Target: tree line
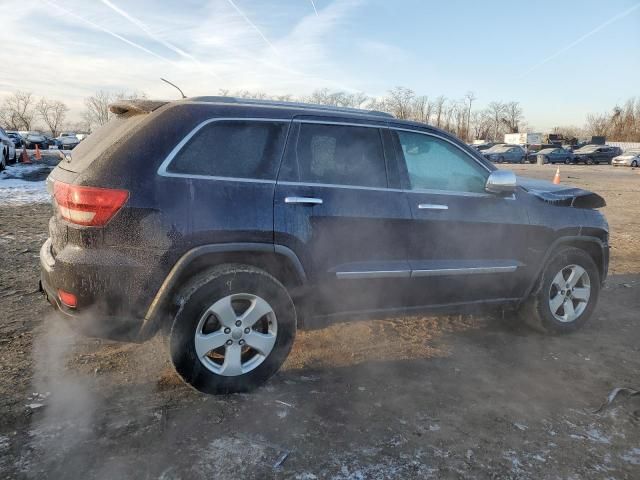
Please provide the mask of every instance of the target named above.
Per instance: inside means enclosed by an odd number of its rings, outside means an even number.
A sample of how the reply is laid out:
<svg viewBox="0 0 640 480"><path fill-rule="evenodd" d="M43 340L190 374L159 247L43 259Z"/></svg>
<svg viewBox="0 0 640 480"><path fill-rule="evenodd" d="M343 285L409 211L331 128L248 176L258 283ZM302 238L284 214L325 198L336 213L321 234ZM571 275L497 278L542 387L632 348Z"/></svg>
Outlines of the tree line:
<svg viewBox="0 0 640 480"><path fill-rule="evenodd" d="M222 89L217 93L222 96L290 101L382 111L393 114L396 118L416 121L429 124L445 130L466 141L481 139L492 141L502 141L505 133L532 131L525 119L523 110L518 101L492 101L484 108L477 108L476 97L473 92L466 93L462 98L454 99L440 95L433 97L417 94L414 90L404 87L394 87L382 97L372 97L360 92L352 93L327 89L318 89L305 96L283 95L271 95L265 92L244 90L234 91ZM85 98L81 121L73 123L66 122L69 109L64 102L43 97L38 98L29 92L18 91L4 99L0 104L0 124L10 130L48 130L56 137L62 129L90 132L109 121L112 116L108 105L118 100L147 99L145 92L113 92L99 91ZM556 127L553 133L559 133L568 138L581 138L593 135L605 135L609 141L640 141L640 98L631 98L622 106L616 106L609 112L589 114L583 127L565 126Z"/></svg>

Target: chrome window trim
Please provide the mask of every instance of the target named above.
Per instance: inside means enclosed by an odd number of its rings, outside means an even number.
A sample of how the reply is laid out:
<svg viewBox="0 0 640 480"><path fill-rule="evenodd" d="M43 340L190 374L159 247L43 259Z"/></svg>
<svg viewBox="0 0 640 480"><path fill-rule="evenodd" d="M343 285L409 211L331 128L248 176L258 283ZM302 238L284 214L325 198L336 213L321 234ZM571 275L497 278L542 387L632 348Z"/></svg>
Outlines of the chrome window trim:
<svg viewBox="0 0 640 480"><path fill-rule="evenodd" d="M225 121L243 121L279 123L291 123L290 119L265 118L247 117L218 117L208 119L195 126L170 152L157 170L157 174L164 177L193 178L197 179L220 180L237 181L242 182L275 184L276 180L248 178L240 177L230 177L195 174L171 172L166 171L171 162L180 151L199 130L211 123Z"/></svg>
<svg viewBox="0 0 640 480"><path fill-rule="evenodd" d="M277 181L278 185L301 186L313 187L334 188L352 189L361 190L379 191L398 192L402 193L406 190L389 188L379 187L355 186L349 185L320 183L304 182L282 181Z"/></svg>
<svg viewBox="0 0 640 480"><path fill-rule="evenodd" d="M311 120L305 119L293 118L293 122L303 124L301 123L313 124L330 125L349 126L369 128L389 129L388 125L386 125L382 120L380 125L376 125L368 123L363 123L345 122L326 120L328 121L316 120ZM363 119L363 122L370 122L373 120L367 119Z"/></svg>

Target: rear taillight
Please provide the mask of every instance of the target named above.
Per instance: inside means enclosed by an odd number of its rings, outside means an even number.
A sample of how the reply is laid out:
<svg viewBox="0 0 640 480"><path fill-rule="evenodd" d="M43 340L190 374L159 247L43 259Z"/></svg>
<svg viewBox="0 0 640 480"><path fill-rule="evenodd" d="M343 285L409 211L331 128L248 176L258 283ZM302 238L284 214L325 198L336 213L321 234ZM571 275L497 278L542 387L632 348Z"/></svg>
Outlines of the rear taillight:
<svg viewBox="0 0 640 480"><path fill-rule="evenodd" d="M128 200L129 192L125 190L80 186L55 181L53 187L53 195L57 203L60 214L67 221L78 225L91 226L103 226L111 219Z"/></svg>

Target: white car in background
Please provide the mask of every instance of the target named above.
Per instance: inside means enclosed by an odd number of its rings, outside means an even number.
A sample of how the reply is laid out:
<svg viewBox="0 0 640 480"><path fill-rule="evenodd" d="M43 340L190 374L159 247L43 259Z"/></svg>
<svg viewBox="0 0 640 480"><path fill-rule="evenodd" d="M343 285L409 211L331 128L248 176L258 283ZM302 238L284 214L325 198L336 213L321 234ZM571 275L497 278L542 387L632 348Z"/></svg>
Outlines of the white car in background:
<svg viewBox="0 0 640 480"><path fill-rule="evenodd" d="M613 166L627 166L636 167L640 166L640 148L634 148L626 151L620 155L613 158L612 163Z"/></svg>
<svg viewBox="0 0 640 480"><path fill-rule="evenodd" d="M66 149L70 150L76 147L80 142L76 134L72 132L62 132L57 139L61 144L61 149Z"/></svg>
<svg viewBox="0 0 640 480"><path fill-rule="evenodd" d="M15 146L12 139L8 136L4 129L0 128L0 142L1 146L0 165L0 170L4 170L7 164L11 161L15 163L17 160L17 156Z"/></svg>

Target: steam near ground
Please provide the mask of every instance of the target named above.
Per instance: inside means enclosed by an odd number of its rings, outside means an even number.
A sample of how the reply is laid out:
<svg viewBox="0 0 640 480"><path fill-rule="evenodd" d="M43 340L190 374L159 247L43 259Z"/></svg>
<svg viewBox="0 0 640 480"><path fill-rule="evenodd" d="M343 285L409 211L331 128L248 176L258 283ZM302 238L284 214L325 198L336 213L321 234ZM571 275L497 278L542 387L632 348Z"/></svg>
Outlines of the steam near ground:
<svg viewBox="0 0 640 480"><path fill-rule="evenodd" d="M0 412L0 477L5 478L233 478L352 479L405 478L637 478L640 471L640 399L620 398L601 413L593 413L614 386L638 387L640 324L636 321L640 300L640 225L633 211L639 200L636 185L640 177L630 169L612 170L606 167L563 167L563 180L603 193L609 205L605 210L612 227L612 273L592 322L579 332L567 337L544 337L497 316L411 317L341 324L314 331L299 332L292 354L281 372L255 393L216 397L203 396L181 383L168 362L162 337L138 346L84 338L55 319L37 292L37 251L45 236L51 206L29 202L0 205L0 300ZM516 167L541 178L552 178L555 167Z"/></svg>

